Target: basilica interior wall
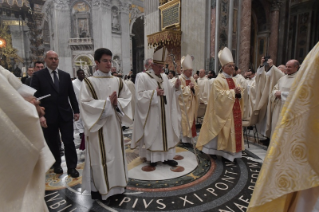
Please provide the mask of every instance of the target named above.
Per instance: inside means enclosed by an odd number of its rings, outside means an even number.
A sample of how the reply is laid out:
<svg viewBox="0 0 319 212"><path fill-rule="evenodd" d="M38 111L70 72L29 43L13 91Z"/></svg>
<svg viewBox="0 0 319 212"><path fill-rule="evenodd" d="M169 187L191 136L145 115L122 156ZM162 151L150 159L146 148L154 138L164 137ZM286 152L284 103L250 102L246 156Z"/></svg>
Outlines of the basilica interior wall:
<svg viewBox="0 0 319 212"><path fill-rule="evenodd" d="M159 2L157 1L144 1L145 21L144 38L144 43L145 59L150 58L153 56L154 48L150 48L148 45L147 40L147 35L149 35L160 31L160 16L158 6L159 6Z"/></svg>
<svg viewBox="0 0 319 212"><path fill-rule="evenodd" d="M206 25L205 22L206 0L199 0L195 1L191 0L183 0L181 3L181 29L182 33L181 46L181 56L184 56L188 54L194 56L193 67L194 71L205 68L205 44L206 46L205 37L205 29Z"/></svg>

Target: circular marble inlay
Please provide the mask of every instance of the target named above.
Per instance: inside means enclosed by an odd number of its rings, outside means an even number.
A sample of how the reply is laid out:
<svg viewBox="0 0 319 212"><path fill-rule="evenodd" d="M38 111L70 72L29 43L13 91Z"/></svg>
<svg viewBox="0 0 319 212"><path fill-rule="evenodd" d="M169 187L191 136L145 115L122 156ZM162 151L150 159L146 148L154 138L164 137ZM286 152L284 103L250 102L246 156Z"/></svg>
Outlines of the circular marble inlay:
<svg viewBox="0 0 319 212"><path fill-rule="evenodd" d="M178 160L178 165L184 168L182 169L180 168L175 171L171 171L171 167L167 164L163 164L162 162L157 162L156 170L149 170L149 168L143 168L149 166L149 162L140 159L140 158L136 152L131 150L126 150L127 154L129 154L128 158L132 159L128 164L128 172L129 178L137 180L153 180L151 181L172 179L186 175L195 170L198 165L197 161L196 156L193 152L181 147L176 147L176 156L182 160ZM135 156L134 159L130 156Z"/></svg>
<svg viewBox="0 0 319 212"><path fill-rule="evenodd" d="M183 172L185 170L184 167L180 166L175 166L177 167L172 167L170 170L174 172Z"/></svg>
<svg viewBox="0 0 319 212"><path fill-rule="evenodd" d="M177 155L172 159L177 160L183 160L184 158L184 157L180 155Z"/></svg>
<svg viewBox="0 0 319 212"><path fill-rule="evenodd" d="M142 169L142 170L146 172L150 172L156 170L156 167L150 166L151 165L147 166L143 166Z"/></svg>

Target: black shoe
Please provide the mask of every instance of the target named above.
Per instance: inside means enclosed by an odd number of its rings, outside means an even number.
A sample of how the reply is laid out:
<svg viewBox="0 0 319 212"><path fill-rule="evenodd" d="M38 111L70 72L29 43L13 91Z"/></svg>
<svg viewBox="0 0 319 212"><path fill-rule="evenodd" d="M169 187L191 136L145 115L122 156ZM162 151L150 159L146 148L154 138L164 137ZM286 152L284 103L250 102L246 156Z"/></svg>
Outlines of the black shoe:
<svg viewBox="0 0 319 212"><path fill-rule="evenodd" d="M101 195L99 192L95 192L91 191L91 198L94 199L102 200Z"/></svg>
<svg viewBox="0 0 319 212"><path fill-rule="evenodd" d="M122 131L126 131L124 130L129 129L129 127L122 126Z"/></svg>
<svg viewBox="0 0 319 212"><path fill-rule="evenodd" d="M178 163L176 161L172 160L166 160L168 161L164 161L163 164L168 164L166 165L173 166L174 167L178 165Z"/></svg>
<svg viewBox="0 0 319 212"><path fill-rule="evenodd" d="M109 198L105 200L101 200L101 202L105 205L109 206L111 201L110 202L110 198Z"/></svg>
<svg viewBox="0 0 319 212"><path fill-rule="evenodd" d="M75 169L70 169L69 168L68 173L72 178L76 178L79 177L79 172Z"/></svg>
<svg viewBox="0 0 319 212"><path fill-rule="evenodd" d="M150 163L150 166L155 167L157 166L157 162L153 163Z"/></svg>
<svg viewBox="0 0 319 212"><path fill-rule="evenodd" d="M263 140L259 140L262 144L268 147L270 142L270 140L271 139L267 138Z"/></svg>
<svg viewBox="0 0 319 212"><path fill-rule="evenodd" d="M63 170L61 166L57 167L54 167L54 173L58 174L62 174L63 172Z"/></svg>

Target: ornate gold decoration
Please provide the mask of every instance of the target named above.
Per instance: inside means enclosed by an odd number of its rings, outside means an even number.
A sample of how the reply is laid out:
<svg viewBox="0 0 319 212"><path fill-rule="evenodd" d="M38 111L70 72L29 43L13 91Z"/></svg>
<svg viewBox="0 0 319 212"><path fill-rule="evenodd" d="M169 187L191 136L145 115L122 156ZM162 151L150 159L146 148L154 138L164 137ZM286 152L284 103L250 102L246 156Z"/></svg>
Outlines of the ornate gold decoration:
<svg viewBox="0 0 319 212"><path fill-rule="evenodd" d="M161 29L164 30L171 27L180 28L181 18L181 7L180 0L172 0L158 7L161 11Z"/></svg>
<svg viewBox="0 0 319 212"><path fill-rule="evenodd" d="M12 42L11 33L10 35L9 27L0 23L0 36L1 40L4 44L3 45L5 46L1 47L1 54L2 58L0 61L0 65L6 68L7 69L12 69L12 61L10 60L14 60L16 62L14 63L23 62L23 61L17 54L17 52L18 50L12 47Z"/></svg>
<svg viewBox="0 0 319 212"><path fill-rule="evenodd" d="M4 25L8 25L21 26L26 26L26 25L25 21L11 20L2 20L2 24Z"/></svg>
<svg viewBox="0 0 319 212"><path fill-rule="evenodd" d="M147 36L148 40L148 43L149 47L156 47L160 45L165 46L172 44L171 45L177 46L181 44L181 36L182 32L180 31L169 30L165 30L165 31L158 32Z"/></svg>

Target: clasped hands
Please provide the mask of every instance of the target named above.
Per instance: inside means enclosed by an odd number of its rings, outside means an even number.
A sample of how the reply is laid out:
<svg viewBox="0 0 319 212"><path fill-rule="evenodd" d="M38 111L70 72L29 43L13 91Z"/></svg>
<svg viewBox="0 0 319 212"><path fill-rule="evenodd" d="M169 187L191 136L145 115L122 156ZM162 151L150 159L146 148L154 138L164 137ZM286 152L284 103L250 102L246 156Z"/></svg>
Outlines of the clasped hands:
<svg viewBox="0 0 319 212"><path fill-rule="evenodd" d="M277 99L281 99L281 91L279 90L275 92L275 95Z"/></svg>
<svg viewBox="0 0 319 212"><path fill-rule="evenodd" d="M111 103L114 107L117 106L118 101L117 96L117 92L115 91L109 96Z"/></svg>
<svg viewBox="0 0 319 212"><path fill-rule="evenodd" d="M239 87L235 87L234 90L235 90L235 94L240 94L241 92L241 88Z"/></svg>

